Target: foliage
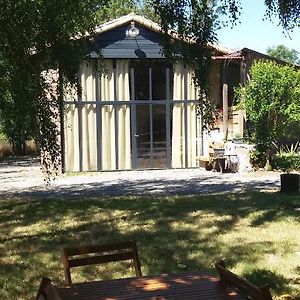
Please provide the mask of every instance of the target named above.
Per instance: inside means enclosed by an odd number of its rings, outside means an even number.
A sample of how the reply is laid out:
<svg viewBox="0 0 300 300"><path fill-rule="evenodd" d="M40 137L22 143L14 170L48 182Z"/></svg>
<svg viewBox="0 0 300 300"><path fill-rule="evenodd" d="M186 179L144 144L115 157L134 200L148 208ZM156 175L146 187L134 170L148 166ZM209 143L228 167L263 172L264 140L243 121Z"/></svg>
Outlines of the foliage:
<svg viewBox="0 0 300 300"><path fill-rule="evenodd" d="M24 67L23 65L19 65L18 68L11 68L3 58L0 62L0 76L3 81L1 86L2 88L0 100L0 115L2 122L2 129L5 133L8 139L13 146L14 155L24 155L25 151L25 141L35 137L36 120L34 116L36 111L34 102L32 100L32 91L29 84L27 89L23 89L23 81L31 81L31 76ZM10 76L8 78L8 72Z"/></svg>
<svg viewBox="0 0 300 300"><path fill-rule="evenodd" d="M202 128L209 131L215 128L217 123L221 120L222 116L221 110L217 108L217 106L210 101L204 97L203 97L201 102L202 103L197 106L197 115L200 119L201 116L203 118L202 122L203 120Z"/></svg>
<svg viewBox="0 0 300 300"><path fill-rule="evenodd" d="M250 71L250 81L237 90L238 97L246 111L248 122L248 137L251 142L257 144L257 149L264 154L267 163L272 154L272 144L279 144L280 140L287 137L292 138L299 137L300 129L300 105L299 101L300 93L300 72L289 66L280 66L272 62L257 62L252 67Z"/></svg>
<svg viewBox="0 0 300 300"><path fill-rule="evenodd" d="M281 146L279 149L278 154L281 156L287 154L292 155L296 155L300 153L300 143L298 140L296 143L292 143L290 146L286 145Z"/></svg>
<svg viewBox="0 0 300 300"><path fill-rule="evenodd" d="M197 1L190 1L153 1L155 9L158 13L161 19L161 23L164 33L164 54L168 60L173 63L179 61L193 69L195 85L198 87L200 103L198 109L199 113L203 116L203 128L211 128L215 122L215 117L213 113L215 109L207 96L209 93L209 76L203 76L203 74L208 74L211 62L212 48L206 46L209 44L211 45L216 42L216 31L219 26L217 12L221 13L218 6L216 9L216 1L209 0Z"/></svg>
<svg viewBox="0 0 300 300"><path fill-rule="evenodd" d="M150 0L141 1L131 0L116 0L112 1L108 1L102 8L97 11L97 17L100 22L108 21L125 15L133 12L137 14L142 15L154 21L159 23L160 21L158 16L155 12L152 5Z"/></svg>
<svg viewBox="0 0 300 300"><path fill-rule="evenodd" d="M265 153L258 148L258 149L255 150L250 152L250 162L254 169L256 169L263 168L266 164L266 157Z"/></svg>
<svg viewBox="0 0 300 300"><path fill-rule="evenodd" d="M285 172L289 172L288 173L294 170L300 170L300 155L290 154L287 153L283 155L275 155L274 160L273 158L272 165L273 169L279 169Z"/></svg>
<svg viewBox="0 0 300 300"><path fill-rule="evenodd" d="M116 15L122 12L127 3L123 3L119 10L115 11L115 5L121 5L119 1L100 1L96 0L80 1L41 1L35 0L29 2L21 0L17 1L6 1L0 12L0 25L2 29L0 33L0 41L3 46L0 50L0 111L4 131L14 146L16 154L22 154L26 140L32 138L36 139L42 152L42 160L45 171L48 177L59 170L60 160L60 129L56 121L62 116L62 87L66 81L77 86L77 80L76 76L79 64L84 57L89 41L82 37L78 39L78 34L88 32L92 34L95 27L99 22L99 12L103 8L104 13L109 16L107 6ZM55 78L51 82L47 82L48 78L40 76L42 70L48 70L60 68L60 76ZM144 9L150 11L149 4L145 3ZM51 86L57 86L56 91Z"/></svg>
<svg viewBox="0 0 300 300"><path fill-rule="evenodd" d="M286 30L291 30L295 28L297 26L299 26L299 0L281 1L283 0L264 0L264 2L267 8L266 15L270 18L272 19L272 17L277 16L279 19L279 25L280 25Z"/></svg>
<svg viewBox="0 0 300 300"><path fill-rule="evenodd" d="M42 70L56 69L59 64L61 75L61 85L63 76L76 85L76 74L87 43L86 39L69 39L81 32L92 31L96 23L95 9L102 3L96 0L78 1L71 1L66 0L56 1L13 1L8 0L2 7L0 13L0 41L1 45L0 54L0 109L2 113L4 128L9 138L16 147L21 147L25 139L33 137L37 139L39 146L44 156L43 165L47 174L51 174L51 169L58 172L60 148L58 138L59 128L55 119L60 112L61 90L46 89L49 84L41 75Z"/></svg>
<svg viewBox="0 0 300 300"><path fill-rule="evenodd" d="M109 1L102 7L97 12L97 18L98 18L100 22L107 21L111 20L130 13L133 12L137 12L138 7L137 6L134 0L116 0L114 1Z"/></svg>
<svg viewBox="0 0 300 300"><path fill-rule="evenodd" d="M300 61L299 52L294 49L290 49L283 45L277 45L275 48L275 46L267 48L267 54L273 57L283 60L287 61L287 62L300 64Z"/></svg>
<svg viewBox="0 0 300 300"><path fill-rule="evenodd" d="M20 299L33 299L42 276L50 277L55 285L62 285L64 277L60 253L62 247L78 245L103 243L131 239L137 239L143 274L152 275L170 272L182 272L178 265L182 264L186 266L186 271L204 269L213 271L213 263L221 258L226 258L229 268L241 275L245 275L259 285L262 279L258 272L262 275L267 272L272 274L272 281L269 276L265 281L270 284L273 297L288 293L296 297L300 292L298 267L299 263L300 232L299 213L296 209L299 205L299 195L291 196L275 193L247 193L245 194L221 194L194 196L140 196L76 198L58 199L45 198L15 199L1 199L0 204L1 216L0 220L1 236L0 250L2 262L0 272L0 296L1 300ZM97 273L97 280L132 275L125 264L101 265L100 270L92 268L86 269L75 268L72 273L77 281L94 280Z"/></svg>
<svg viewBox="0 0 300 300"><path fill-rule="evenodd" d="M217 25L216 22L216 12L214 8L214 1L207 0L209 1L170 1L166 2L162 1L155 1L155 7L162 19L162 27L165 33L165 44L164 53L169 60L181 60L188 65L193 67L195 74L195 81L198 86L207 91L207 76L203 76L203 73L207 75L209 66L211 54L211 49L207 47L208 43L213 44L216 40L215 30ZM176 36L181 39L173 39L174 29L176 29ZM203 95L203 90L199 92Z"/></svg>
<svg viewBox="0 0 300 300"><path fill-rule="evenodd" d="M285 145L279 148L278 154L277 152L272 162L272 167L275 169L279 169L285 172L289 172L295 170L300 170L300 143L299 141L294 144L292 144L289 146Z"/></svg>

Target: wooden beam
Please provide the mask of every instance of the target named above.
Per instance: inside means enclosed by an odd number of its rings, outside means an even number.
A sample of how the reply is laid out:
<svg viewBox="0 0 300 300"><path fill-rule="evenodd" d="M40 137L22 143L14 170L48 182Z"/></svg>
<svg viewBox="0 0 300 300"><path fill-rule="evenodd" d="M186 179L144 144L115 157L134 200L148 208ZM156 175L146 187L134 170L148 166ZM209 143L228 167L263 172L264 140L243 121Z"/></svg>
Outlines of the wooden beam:
<svg viewBox="0 0 300 300"><path fill-rule="evenodd" d="M222 93L223 99L223 130L224 140L227 140L228 132L228 84L224 83L223 84L223 89Z"/></svg>

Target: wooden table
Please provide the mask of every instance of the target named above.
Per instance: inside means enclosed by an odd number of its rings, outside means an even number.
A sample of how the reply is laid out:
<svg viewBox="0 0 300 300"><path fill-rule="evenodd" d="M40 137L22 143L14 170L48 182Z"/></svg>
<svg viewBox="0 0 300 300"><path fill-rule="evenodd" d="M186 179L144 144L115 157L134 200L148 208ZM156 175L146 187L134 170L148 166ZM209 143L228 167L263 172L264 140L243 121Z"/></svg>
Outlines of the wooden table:
<svg viewBox="0 0 300 300"><path fill-rule="evenodd" d="M81 283L73 284L72 287L56 288L62 300L123 300L127 299L170 300L182 300L217 299L222 300L229 299L236 300L247 299L230 288L225 288L220 282L218 278L211 274L203 271L204 272L192 272L172 274L165 274L158 276L151 276L139 278L131 278Z"/></svg>

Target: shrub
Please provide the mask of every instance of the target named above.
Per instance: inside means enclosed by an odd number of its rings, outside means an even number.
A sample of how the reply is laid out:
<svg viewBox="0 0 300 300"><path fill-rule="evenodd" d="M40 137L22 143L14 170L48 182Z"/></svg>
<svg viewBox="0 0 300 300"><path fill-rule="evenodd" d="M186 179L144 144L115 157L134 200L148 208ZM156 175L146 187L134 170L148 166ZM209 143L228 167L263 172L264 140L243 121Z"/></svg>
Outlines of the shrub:
<svg viewBox="0 0 300 300"><path fill-rule="evenodd" d="M283 171L288 172L292 170L300 170L300 155L286 153L285 155L275 155L275 156L272 162L272 167L275 169L279 169Z"/></svg>
<svg viewBox="0 0 300 300"><path fill-rule="evenodd" d="M246 110L248 130L248 137L251 142L260 145L260 151L265 157L266 164L268 164L273 154L272 149L274 144L278 145L280 141L287 138L292 140L300 136L300 104L299 100L300 96L300 71L297 70L290 66L280 66L273 62L256 62L250 69L250 79L245 85L236 90L238 99L242 107Z"/></svg>
<svg viewBox="0 0 300 300"><path fill-rule="evenodd" d="M264 167L266 163L266 158L264 153L257 149L255 150L250 152L250 162L254 168L254 169L258 169Z"/></svg>
<svg viewBox="0 0 300 300"><path fill-rule="evenodd" d="M279 169L286 172L289 172L293 170L300 170L300 156L299 149L300 143L298 142L296 143L291 145L290 147L286 146L282 146L276 154L273 160L272 161L272 167L275 169Z"/></svg>

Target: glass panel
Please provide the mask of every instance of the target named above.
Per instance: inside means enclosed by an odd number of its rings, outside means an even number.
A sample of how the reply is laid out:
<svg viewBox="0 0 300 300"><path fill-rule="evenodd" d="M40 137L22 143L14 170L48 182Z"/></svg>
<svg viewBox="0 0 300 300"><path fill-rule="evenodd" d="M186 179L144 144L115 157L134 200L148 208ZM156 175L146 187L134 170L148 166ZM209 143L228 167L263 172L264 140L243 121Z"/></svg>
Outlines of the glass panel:
<svg viewBox="0 0 300 300"><path fill-rule="evenodd" d="M135 85L135 100L148 100L149 98L149 63L148 63L141 61L135 61L133 65L134 69Z"/></svg>
<svg viewBox="0 0 300 300"><path fill-rule="evenodd" d="M151 63L152 71L152 99L155 100L165 100L166 98L166 76L165 72L166 68L166 64L162 62L156 62L158 61Z"/></svg>
<svg viewBox="0 0 300 300"><path fill-rule="evenodd" d="M167 165L167 161L166 138L166 109L165 105L153 105L153 167L156 168L165 168Z"/></svg>
<svg viewBox="0 0 300 300"><path fill-rule="evenodd" d="M137 143L137 167L140 168L151 168L152 166L151 153L150 146L150 106L146 105L137 105L136 108L136 125L137 131L136 129L137 134L135 136Z"/></svg>
<svg viewBox="0 0 300 300"><path fill-rule="evenodd" d="M135 61L131 64L134 69L135 85L135 100L150 100L148 99L157 100L166 100L166 75L165 71L167 66L164 61L154 60L148 60L146 61ZM151 70L152 76L150 85L150 79L149 70ZM151 90L152 93L150 93L150 88Z"/></svg>

